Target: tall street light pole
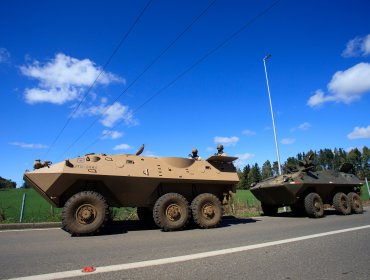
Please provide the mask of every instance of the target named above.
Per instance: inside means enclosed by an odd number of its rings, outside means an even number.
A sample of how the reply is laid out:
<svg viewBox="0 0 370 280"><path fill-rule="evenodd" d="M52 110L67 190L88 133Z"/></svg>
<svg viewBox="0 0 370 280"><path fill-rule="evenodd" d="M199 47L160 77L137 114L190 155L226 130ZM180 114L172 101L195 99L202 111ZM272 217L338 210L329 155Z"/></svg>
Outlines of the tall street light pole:
<svg viewBox="0 0 370 280"><path fill-rule="evenodd" d="M282 173L281 167L279 150L278 145L276 132L274 116L273 110L271 97L268 79L266 64L266 62L271 56L271 54L270 54L263 58L263 60L267 86L268 94L269 98L270 106L272 121L274 136L275 143L276 149L277 158L278 162L279 174L280 176Z"/></svg>

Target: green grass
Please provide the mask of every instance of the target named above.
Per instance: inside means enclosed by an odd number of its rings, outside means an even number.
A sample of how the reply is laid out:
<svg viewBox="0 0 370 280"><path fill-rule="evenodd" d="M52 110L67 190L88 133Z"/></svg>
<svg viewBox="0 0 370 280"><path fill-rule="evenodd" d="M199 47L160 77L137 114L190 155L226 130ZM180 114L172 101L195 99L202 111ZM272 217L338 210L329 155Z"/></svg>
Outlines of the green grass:
<svg viewBox="0 0 370 280"><path fill-rule="evenodd" d="M254 207L258 205L259 203L259 202L252 193L248 190L237 190L236 198L239 202L244 203L251 207Z"/></svg>
<svg viewBox="0 0 370 280"><path fill-rule="evenodd" d="M365 201L369 200L370 199L369 194L368 190L367 192L367 187L365 183L362 187L361 192L361 199Z"/></svg>
<svg viewBox="0 0 370 280"><path fill-rule="evenodd" d="M21 211L22 205L23 196L24 192L26 195L23 219L24 223L28 222L35 223L33 222L55 221L59 221L60 217L61 209L56 208L52 208L50 204L41 197L35 190L31 189L9 189L5 190L0 190L0 208L1 208L6 219L1 223L18 223L20 218Z"/></svg>

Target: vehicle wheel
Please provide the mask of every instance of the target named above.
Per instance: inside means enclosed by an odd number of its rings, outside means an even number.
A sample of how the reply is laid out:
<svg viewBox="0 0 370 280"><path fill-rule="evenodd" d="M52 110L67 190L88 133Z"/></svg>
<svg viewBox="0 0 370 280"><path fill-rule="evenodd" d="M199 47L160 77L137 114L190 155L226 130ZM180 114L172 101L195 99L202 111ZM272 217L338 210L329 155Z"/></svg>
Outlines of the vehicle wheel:
<svg viewBox="0 0 370 280"><path fill-rule="evenodd" d="M273 205L271 205L261 204L261 207L263 212L265 216L276 216L278 212L278 208L280 207Z"/></svg>
<svg viewBox="0 0 370 280"><path fill-rule="evenodd" d="M335 194L333 200L333 206L338 214L345 215L347 215L351 213L351 207L349 199L344 193L340 192L339 192Z"/></svg>
<svg viewBox="0 0 370 280"><path fill-rule="evenodd" d="M139 220L145 223L152 224L154 224L153 212L148 208L146 207L138 207L137 209L137 213Z"/></svg>
<svg viewBox="0 0 370 280"><path fill-rule="evenodd" d="M203 193L194 198L191 204L191 209L194 222L201 228L209 228L216 227L220 223L222 215L222 208L220 200L214 195L209 193Z"/></svg>
<svg viewBox="0 0 370 280"><path fill-rule="evenodd" d="M103 228L105 224L109 218L109 207L104 197L97 192L89 191L84 191L76 194L69 198L65 204L62 213L62 225L65 230L69 232L73 235L81 235L92 234L96 233Z"/></svg>
<svg viewBox="0 0 370 280"><path fill-rule="evenodd" d="M323 217L324 213L324 206L321 197L316 193L309 193L305 198L304 203L304 207L306 212L309 217L315 218L319 218Z"/></svg>
<svg viewBox="0 0 370 280"><path fill-rule="evenodd" d="M350 205L348 197L343 193L341 192L339 192L335 194L333 200L333 206L337 214L343 215L347 215L351 213L351 205Z"/></svg>
<svg viewBox="0 0 370 280"><path fill-rule="evenodd" d="M351 192L348 195L349 202L351 207L352 213L359 214L363 213L363 207L362 202L360 197L357 193Z"/></svg>
<svg viewBox="0 0 370 280"><path fill-rule="evenodd" d="M156 202L153 209L153 215L154 221L157 225L165 231L171 231L183 229L189 221L190 214L190 210L188 202L185 197L177 193L167 193L160 197Z"/></svg>

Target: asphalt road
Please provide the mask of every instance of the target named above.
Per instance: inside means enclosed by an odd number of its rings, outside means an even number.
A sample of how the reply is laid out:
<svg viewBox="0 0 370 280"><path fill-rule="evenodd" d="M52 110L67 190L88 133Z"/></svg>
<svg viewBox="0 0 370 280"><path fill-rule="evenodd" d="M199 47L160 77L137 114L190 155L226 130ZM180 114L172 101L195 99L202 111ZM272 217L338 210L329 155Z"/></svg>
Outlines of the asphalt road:
<svg viewBox="0 0 370 280"><path fill-rule="evenodd" d="M59 276L68 277L68 271L77 271L89 266L108 271L104 273L90 274L83 274L82 278L91 279L302 279L370 279L370 227L358 229L356 227L370 226L370 208L366 208L366 212L361 215L340 216L329 214L321 219L311 219L303 217L282 216L278 217L261 217L246 219L225 219L219 228L206 230L194 229L177 232L163 232L157 229L152 229L135 222L110 227L99 236L81 237L72 237L61 229L14 231L0 231L0 279L16 278L35 275L35 279L40 279L40 274L48 274L48 278L58 275L53 273L60 272ZM155 261L143 267L133 268L124 265L151 260ZM217 251L214 256L196 254ZM180 256L187 256L188 260L173 261ZM238 252L231 253L229 248L240 248ZM267 243L284 240L283 244ZM304 236L307 238L295 240L290 239ZM354 229L346 233L339 230ZM311 236L322 232L323 236ZM159 265L158 259L164 259ZM259 248L250 247L257 244ZM112 265L118 265L111 270ZM328 231L332 235L325 235Z"/></svg>

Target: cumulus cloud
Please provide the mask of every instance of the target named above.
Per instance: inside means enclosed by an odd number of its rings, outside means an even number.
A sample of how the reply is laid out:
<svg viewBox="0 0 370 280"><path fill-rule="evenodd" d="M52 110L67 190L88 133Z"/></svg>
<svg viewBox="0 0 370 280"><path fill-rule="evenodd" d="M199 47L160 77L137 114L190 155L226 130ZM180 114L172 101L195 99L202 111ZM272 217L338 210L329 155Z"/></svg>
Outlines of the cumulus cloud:
<svg viewBox="0 0 370 280"><path fill-rule="evenodd" d="M292 128L291 127L291 132L298 131L305 131L311 128L312 126L309 122L305 122L301 124L296 127Z"/></svg>
<svg viewBox="0 0 370 280"><path fill-rule="evenodd" d="M122 121L127 125L136 125L137 121L134 119L132 111L130 110L128 106L123 105L119 102L116 102L111 105L107 105L104 103L99 104L101 105L87 107L87 108L80 107L73 117L90 116L94 116L98 115L102 116L100 121L103 125L107 127L111 127L115 126L118 122Z"/></svg>
<svg viewBox="0 0 370 280"><path fill-rule="evenodd" d="M123 133L118 131L110 130L103 130L102 133L101 139L112 139L112 140L120 138L123 136Z"/></svg>
<svg viewBox="0 0 370 280"><path fill-rule="evenodd" d="M10 53L6 50L8 49L2 48L0 48L0 63L8 63L10 59Z"/></svg>
<svg viewBox="0 0 370 280"><path fill-rule="evenodd" d="M239 158L235 161L235 165L238 167L242 167L246 165L248 160L252 159L255 155L250 153L246 153L242 154L236 154L235 156Z"/></svg>
<svg viewBox="0 0 370 280"><path fill-rule="evenodd" d="M294 144L296 140L292 138L284 138L281 140L281 144L285 145L289 145Z"/></svg>
<svg viewBox="0 0 370 280"><path fill-rule="evenodd" d="M370 53L370 34L367 35L362 37L357 37L353 39L348 42L345 49L342 53L343 58L344 57L349 57L368 56Z"/></svg>
<svg viewBox="0 0 370 280"><path fill-rule="evenodd" d="M242 134L248 136L252 136L256 135L256 132L255 132L251 130L245 129L247 130L242 131Z"/></svg>
<svg viewBox="0 0 370 280"><path fill-rule="evenodd" d="M118 144L120 145L116 145L113 149L114 150L130 150L131 148L131 146L127 144Z"/></svg>
<svg viewBox="0 0 370 280"><path fill-rule="evenodd" d="M225 146L235 146L236 144L239 140L239 138L235 136L229 137L223 137L217 136L215 137L214 138L214 142L217 144L223 144Z"/></svg>
<svg viewBox="0 0 370 280"><path fill-rule="evenodd" d="M347 135L348 139L352 140L355 139L366 138L370 138L370 125L367 127L355 127L353 131Z"/></svg>
<svg viewBox="0 0 370 280"><path fill-rule="evenodd" d="M370 64L362 62L344 71L339 71L334 74L331 80L327 86L330 93L326 94L321 90L317 90L314 95L310 97L307 103L310 107L318 107L322 105L327 102L333 102L350 104L350 103L360 99L365 94L370 92Z"/></svg>
<svg viewBox="0 0 370 280"><path fill-rule="evenodd" d="M22 142L13 142L9 144L23 148L32 149L47 149L48 147L48 146L41 144L26 143Z"/></svg>
<svg viewBox="0 0 370 280"><path fill-rule="evenodd" d="M26 88L25 93L25 101L30 104L45 102L61 105L69 101L77 99L80 95L83 92L94 83L95 79L99 76L99 77L95 84L107 85L116 82L124 82L123 79L109 72L105 72L92 61L88 59L83 59L81 60L59 53L52 59L45 63L40 63L39 61L35 61L27 65L21 66L20 69L23 75L38 81L38 86L31 88Z"/></svg>

